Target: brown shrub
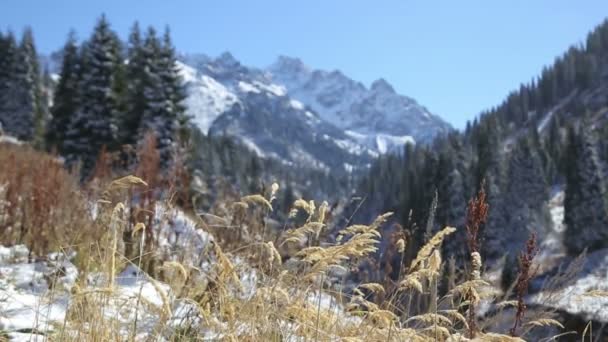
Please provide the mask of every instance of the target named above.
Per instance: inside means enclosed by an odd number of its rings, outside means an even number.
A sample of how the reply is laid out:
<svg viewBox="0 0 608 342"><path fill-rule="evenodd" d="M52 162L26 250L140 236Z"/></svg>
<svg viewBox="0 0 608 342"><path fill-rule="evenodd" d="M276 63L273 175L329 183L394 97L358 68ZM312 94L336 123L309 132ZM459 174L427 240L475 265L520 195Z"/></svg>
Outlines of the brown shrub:
<svg viewBox="0 0 608 342"><path fill-rule="evenodd" d="M63 164L53 156L35 151L31 147L8 144L0 144L0 243L5 245L26 244L34 255L41 255L50 250L70 246L96 236L91 213L91 206L79 189L78 179L63 168Z"/></svg>

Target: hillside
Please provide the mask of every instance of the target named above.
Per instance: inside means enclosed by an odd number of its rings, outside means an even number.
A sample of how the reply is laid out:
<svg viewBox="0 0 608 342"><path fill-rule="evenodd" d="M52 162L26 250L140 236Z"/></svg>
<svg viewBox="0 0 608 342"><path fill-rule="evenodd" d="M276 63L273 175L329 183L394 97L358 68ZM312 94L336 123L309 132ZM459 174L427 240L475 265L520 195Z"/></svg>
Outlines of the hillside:
<svg viewBox="0 0 608 342"><path fill-rule="evenodd" d="M608 20L589 33L585 44L574 46L543 70L538 78L509 94L503 103L485 112L468 124L465 131L438 138L429 146L409 146L403 156L396 155L381 157L361 183L356 195L365 202L353 205L354 222L364 222L379 212L394 211L398 215L394 222L400 224L414 246L424 244L428 235L447 225L459 228L455 238L444 246L444 253L455 256L458 263L465 263L469 256L461 246L466 242L466 201L482 187L487 193L490 210L482 235L482 255L488 262L488 270L499 270L517 266L517 256L531 234L537 235L546 264L542 268L550 268L563 263L567 264L580 253L595 251L601 255L607 248L608 199L606 195L608 119ZM579 315L586 310L562 302L554 307ZM604 265L601 260L591 260L590 265ZM561 199L556 203L555 194L561 194Z"/></svg>

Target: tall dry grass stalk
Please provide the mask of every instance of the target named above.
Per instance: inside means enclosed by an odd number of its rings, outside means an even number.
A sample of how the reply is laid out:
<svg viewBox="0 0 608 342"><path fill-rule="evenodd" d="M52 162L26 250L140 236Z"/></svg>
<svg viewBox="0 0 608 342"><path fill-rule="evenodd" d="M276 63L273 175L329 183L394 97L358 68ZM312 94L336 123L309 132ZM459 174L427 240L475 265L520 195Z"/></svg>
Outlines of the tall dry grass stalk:
<svg viewBox="0 0 608 342"><path fill-rule="evenodd" d="M188 262L186 251L178 250L168 257L156 253L155 220L156 203L171 208L172 195L166 196L167 183L156 177L157 161L151 139L138 174L98 183L100 200L95 202L95 219L89 213L91 201L78 190L77 182L58 166L54 182L40 183L33 179L36 171L21 172L1 170L2 198L0 222L7 227L2 236L4 244L18 243L20 237L32 245L37 253L68 246L78 250L80 275L72 289L68 315L52 332L52 341L96 341L143 340L192 341L208 339L230 341L282 341L291 340L324 341L520 341L535 327L559 326L559 322L546 317L523 317L517 326L523 327L518 338L479 327L475 309L483 301L489 303L497 299L481 273L482 265L477 238L488 209L482 192L469 204L468 229L472 270L464 280L457 279L454 261L441 254L441 246L457 229L447 226L431 236L419 250L409 251L414 258L404 266L404 255L410 247L407 234L395 234L389 241L401 261L395 280L360 281L350 288L344 282L351 270L378 257L383 228L392 213L383 214L369 224L354 224L340 230L335 240L322 240L330 225L327 204L300 199L293 204L289 226L273 227L268 224L279 187L272 185L268 193L243 196L236 194L202 218L190 217L198 222L198 229L205 229L215 235L203 255L211 262L199 263ZM143 293L143 285L128 299L120 292L116 275L128 265L148 271L136 275L138 281L146 281L161 300L157 303L151 302ZM8 161L7 165L31 166L45 158L30 150L15 152L0 145L0 162ZM28 238L38 233L29 216L36 212L53 233L43 245ZM121 304L135 310L133 319L127 323L110 314ZM42 196L47 188L50 194L37 204L25 203L16 192ZM445 269L449 270L449 285L446 293L441 293L439 284L444 278ZM99 276L100 283L93 287L87 278L91 275ZM68 209L90 218L85 224ZM151 317L155 324L146 327L145 321ZM187 307L188 315L179 315L182 307ZM91 235L85 237L73 224ZM153 259L154 268L143 266ZM518 304L503 302L505 308Z"/></svg>

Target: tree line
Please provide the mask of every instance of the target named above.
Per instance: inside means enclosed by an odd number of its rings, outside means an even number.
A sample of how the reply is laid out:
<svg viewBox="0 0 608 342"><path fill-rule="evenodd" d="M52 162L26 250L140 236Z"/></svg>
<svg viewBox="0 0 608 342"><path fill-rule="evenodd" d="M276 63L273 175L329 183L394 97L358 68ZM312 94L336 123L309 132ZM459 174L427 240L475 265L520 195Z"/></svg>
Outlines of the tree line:
<svg viewBox="0 0 608 342"><path fill-rule="evenodd" d="M125 145L136 145L148 131L154 132L163 163L167 163L178 143L187 133L189 119L182 104L185 94L176 63L176 56L168 27L160 37L154 28L150 26L143 35L138 24L134 24L127 43L122 42L112 29L105 16L100 16L89 39L79 43L74 32L70 33L61 53L62 59L58 82L52 83L48 74L42 76L31 29L25 29L21 42L17 43L13 33L9 31L0 35L0 120L4 132L26 141L32 141L38 147L56 151L65 158L68 164L79 162L84 170L90 170L102 148L115 152Z"/></svg>

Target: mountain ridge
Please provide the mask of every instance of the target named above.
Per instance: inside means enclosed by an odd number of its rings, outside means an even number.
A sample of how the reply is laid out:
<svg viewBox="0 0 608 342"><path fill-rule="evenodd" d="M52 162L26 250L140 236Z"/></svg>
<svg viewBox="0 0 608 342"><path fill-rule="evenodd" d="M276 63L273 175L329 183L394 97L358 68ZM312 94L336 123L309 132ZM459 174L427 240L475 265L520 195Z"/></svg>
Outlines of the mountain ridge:
<svg viewBox="0 0 608 342"><path fill-rule="evenodd" d="M266 68L246 67L228 51L215 58L202 54L181 55L178 64L188 92L186 105L197 126L206 134L216 135L223 134L233 135L260 155L269 155L290 163L306 160L305 164L317 165L328 170L332 167L340 166L349 171L369 167L371 161L379 155L390 152L401 151L405 143L428 142L435 136L453 130L450 125L407 96L399 95L385 79L379 78L368 88L360 82L351 79L338 70L328 71L312 69L297 58L279 56L277 62ZM268 124L285 128L295 126L297 140L293 141L276 130L273 136L262 136L258 133L274 131L254 122L253 116ZM260 113L259 108L269 111L279 110L284 112ZM327 150L334 154L328 158Z"/></svg>

